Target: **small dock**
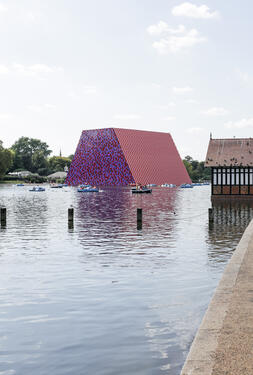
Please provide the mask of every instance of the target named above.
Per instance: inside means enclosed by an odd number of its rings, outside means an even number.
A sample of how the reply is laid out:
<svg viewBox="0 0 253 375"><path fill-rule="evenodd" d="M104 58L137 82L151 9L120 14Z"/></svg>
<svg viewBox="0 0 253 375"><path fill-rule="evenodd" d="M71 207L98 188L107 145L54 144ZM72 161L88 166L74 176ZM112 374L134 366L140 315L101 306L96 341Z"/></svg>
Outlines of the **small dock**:
<svg viewBox="0 0 253 375"><path fill-rule="evenodd" d="M193 342L189 353L180 375L253 375L253 219L243 234L243 235L230 261L226 267L224 273L211 301L197 333Z"/></svg>

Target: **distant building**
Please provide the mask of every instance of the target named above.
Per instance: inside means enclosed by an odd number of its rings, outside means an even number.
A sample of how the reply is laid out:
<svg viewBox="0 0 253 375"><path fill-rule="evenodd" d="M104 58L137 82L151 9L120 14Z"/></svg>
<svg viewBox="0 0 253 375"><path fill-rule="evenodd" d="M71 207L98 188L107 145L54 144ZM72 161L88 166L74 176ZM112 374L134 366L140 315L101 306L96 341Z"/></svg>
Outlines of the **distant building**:
<svg viewBox="0 0 253 375"><path fill-rule="evenodd" d="M23 170L24 171L12 172L8 173L8 175L13 176L15 176L21 178L25 178L31 176L36 176L34 175L38 176L38 174L37 173L33 173L29 171Z"/></svg>
<svg viewBox="0 0 253 375"><path fill-rule="evenodd" d="M47 176L47 177L49 180L64 179L66 178L67 174L65 171L59 171L57 172L56 172Z"/></svg>
<svg viewBox="0 0 253 375"><path fill-rule="evenodd" d="M205 164L206 167L211 167L212 183L212 199L237 198L253 198L253 138L233 138L231 139L210 139Z"/></svg>
<svg viewBox="0 0 253 375"><path fill-rule="evenodd" d="M68 172L66 182L71 185L75 185L88 183L94 185L126 185L138 183L145 184L155 184L172 183L178 185L185 183L192 183L181 159L171 136L169 133L122 129L114 128L107 128L105 129L88 130L83 131L73 159Z"/></svg>

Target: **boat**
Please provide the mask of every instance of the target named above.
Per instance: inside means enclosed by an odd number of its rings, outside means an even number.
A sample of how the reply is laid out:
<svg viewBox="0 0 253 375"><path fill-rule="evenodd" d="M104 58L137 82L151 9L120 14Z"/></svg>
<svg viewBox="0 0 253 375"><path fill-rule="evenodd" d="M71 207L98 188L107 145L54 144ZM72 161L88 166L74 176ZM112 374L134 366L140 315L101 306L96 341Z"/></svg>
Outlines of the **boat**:
<svg viewBox="0 0 253 375"><path fill-rule="evenodd" d="M91 188L92 186L88 184L83 184L79 185L79 188Z"/></svg>
<svg viewBox="0 0 253 375"><path fill-rule="evenodd" d="M21 183L17 184L16 185L16 186L21 187L23 187L25 185Z"/></svg>
<svg viewBox="0 0 253 375"><path fill-rule="evenodd" d="M61 188L64 186L62 184L59 184L55 185L50 185L50 188Z"/></svg>
<svg viewBox="0 0 253 375"><path fill-rule="evenodd" d="M192 186L202 186L204 184L200 183L193 183Z"/></svg>
<svg viewBox="0 0 253 375"><path fill-rule="evenodd" d="M193 188L193 185L191 184L183 184L179 187L182 188Z"/></svg>
<svg viewBox="0 0 253 375"><path fill-rule="evenodd" d="M152 189L144 188L140 188L138 189L135 188L131 189L132 193L135 194L142 194L146 193L144 194L152 193Z"/></svg>
<svg viewBox="0 0 253 375"><path fill-rule="evenodd" d="M145 186L150 187L156 187L158 185L154 184L148 184Z"/></svg>
<svg viewBox="0 0 253 375"><path fill-rule="evenodd" d="M86 186L85 188L82 184L77 190L77 191L82 193L93 192L99 192L99 189L96 187Z"/></svg>
<svg viewBox="0 0 253 375"><path fill-rule="evenodd" d="M173 188L177 186L174 184L170 184L164 183L166 184L161 185L161 187L164 187Z"/></svg>
<svg viewBox="0 0 253 375"><path fill-rule="evenodd" d="M31 189L29 189L29 191L34 192L40 192L45 191L45 188L39 186L35 186Z"/></svg>

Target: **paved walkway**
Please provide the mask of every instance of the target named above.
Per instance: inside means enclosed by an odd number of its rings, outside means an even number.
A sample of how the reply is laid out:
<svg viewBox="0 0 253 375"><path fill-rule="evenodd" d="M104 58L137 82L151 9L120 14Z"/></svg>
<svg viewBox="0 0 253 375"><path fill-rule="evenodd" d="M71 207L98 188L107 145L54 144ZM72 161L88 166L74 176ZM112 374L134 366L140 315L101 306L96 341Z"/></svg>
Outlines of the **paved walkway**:
<svg viewBox="0 0 253 375"><path fill-rule="evenodd" d="M253 375L253 220L246 230L235 252L225 270L222 279L219 284L195 338L185 364L180 375Z"/></svg>

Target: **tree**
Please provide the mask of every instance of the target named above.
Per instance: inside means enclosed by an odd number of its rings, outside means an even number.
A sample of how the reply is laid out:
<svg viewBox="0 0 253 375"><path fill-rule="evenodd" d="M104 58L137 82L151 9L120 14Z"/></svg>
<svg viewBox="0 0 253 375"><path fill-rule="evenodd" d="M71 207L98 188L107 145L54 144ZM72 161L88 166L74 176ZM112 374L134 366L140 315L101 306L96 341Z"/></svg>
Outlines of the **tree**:
<svg viewBox="0 0 253 375"><path fill-rule="evenodd" d="M14 153L11 150L5 149L3 147L2 141L0 141L0 179L2 179L6 173L10 168L13 162Z"/></svg>
<svg viewBox="0 0 253 375"><path fill-rule="evenodd" d="M50 150L48 145L44 142L43 142L38 139L31 138L27 137L20 137L14 144L11 148L15 153L13 166L12 170L23 169L33 172L38 172L39 168L42 164L44 169L45 161L52 151Z"/></svg>
<svg viewBox="0 0 253 375"><path fill-rule="evenodd" d="M71 163L71 159L70 159L66 157L54 156L50 158L49 159L49 166L51 173L53 173L59 171L64 171L64 169L67 165L68 169Z"/></svg>
<svg viewBox="0 0 253 375"><path fill-rule="evenodd" d="M204 161L200 162L196 160L194 160L191 156L187 155L183 160L183 162L192 181L194 182L206 180L210 180L211 177L211 173L210 168L208 168L204 167Z"/></svg>

